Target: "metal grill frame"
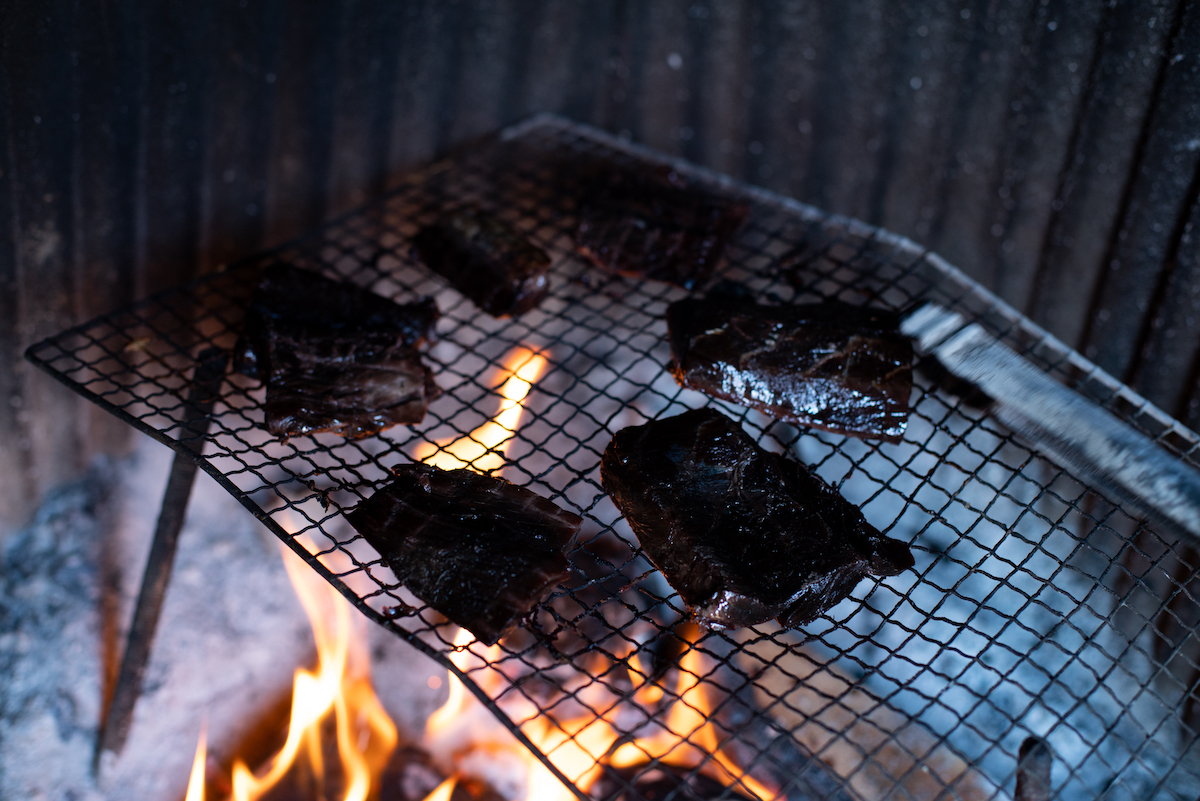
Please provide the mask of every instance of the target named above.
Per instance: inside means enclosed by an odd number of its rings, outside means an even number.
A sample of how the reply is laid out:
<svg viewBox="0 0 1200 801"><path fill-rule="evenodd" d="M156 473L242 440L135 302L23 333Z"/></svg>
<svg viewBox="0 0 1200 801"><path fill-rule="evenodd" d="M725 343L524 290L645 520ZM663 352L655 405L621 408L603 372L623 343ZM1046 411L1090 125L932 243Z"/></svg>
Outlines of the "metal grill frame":
<svg viewBox="0 0 1200 801"><path fill-rule="evenodd" d="M608 276L579 260L571 251L575 199L568 188L573 162L598 158L636 166L667 165L709 191L748 201L753 210L713 281L732 279L781 300L828 298L907 309L931 300L979 324L1037 368L1107 409L1189 465L1200 461L1200 438L1017 313L936 255L901 237L720 176L560 118L540 115L408 176L384 197L284 246L73 328L30 347L26 357L73 390L198 464L363 613L444 665L552 772L586 799L523 732L517 706L545 715L565 702L588 709L590 694L629 696L624 684L581 663L598 659L628 669L631 649L643 656L676 636L685 610L646 560L598 484L598 462L606 441L618 428L708 404L737 419L764 446L800 459L858 503L876 528L912 543L919 564L908 576L860 584L857 594L800 633L765 627L705 635L679 647L703 652L714 670L701 678L723 698L714 712L728 747L748 758L750 771L769 770L779 737L799 743L809 724L828 731L816 759L832 760L830 748L847 749L862 761L841 779L853 795L874 770L897 780L888 797L913 797L906 782L925 771L945 798L1003 797L1011 789L1020 737L1078 738L1084 757L1055 770L1054 792L1073 797L1194 797L1200 773L1180 756L1194 747L1200 644L1191 629L1200 618L1194 546L1053 464L927 370L918 369L910 429L900 445L876 444L798 428L676 386L666 371L664 305L687 294L669 285ZM578 580L556 591L524 629L466 669L452 662L454 627L403 590L341 517L420 444L466 435L491 416L504 353L522 343L544 351L552 364L527 399L525 421L509 445L502 475L582 515L587 522L575 560ZM428 360L446 394L431 404L427 421L351 443L328 434L277 442L263 430L259 382L227 375L200 458L183 432L189 380L198 353L211 346L231 350L259 268L276 259L369 287L400 302L433 294L443 314ZM492 320L411 257L407 243L420 225L461 201L475 203L502 216L553 255L553 293L539 309L513 320ZM978 722L993 693L971 685L976 670L991 671L1004 691L1031 657L999 639L972 651L958 640L991 637L983 615L999 616L1018 643L1067 635L1078 646L1062 649L1065 660L1040 689L1026 686L1027 704L1000 711L1001 732ZM1096 658L1095 687L1106 687L1118 670L1130 673L1143 692L1109 712L1091 710L1108 728L1090 744L1074 722L1093 707L1087 696L1046 705L1038 700L1063 691ZM814 713L793 706L793 693L765 690L768 673L802 682L789 661L800 655L820 678L858 676ZM920 746L885 731L877 743L855 743L850 729L877 725L879 710L916 722ZM976 600L970 584L982 575L998 585L964 621L945 611ZM997 577L986 566L1016 542L1026 554ZM1144 725L1140 704L1161 705L1140 744L1124 730ZM1176 767L1162 768L1163 726L1174 732ZM964 768L947 776L928 770L935 750ZM985 668L992 647L1008 651L1009 669ZM899 775L883 761L893 748L912 764ZM1134 743L1124 764L1109 761L1116 741ZM535 679L559 686L557 699L531 691ZM1108 766L1107 787L1091 776L1097 764ZM825 713L850 719L840 730L824 722ZM781 793L795 798L807 780L798 779ZM950 702L926 691L940 680ZM846 701L849 693L868 701L866 711ZM928 632L956 631L943 643ZM945 598L922 610L924 596ZM933 649L927 664L912 655ZM988 543L979 531L1001 532Z"/></svg>

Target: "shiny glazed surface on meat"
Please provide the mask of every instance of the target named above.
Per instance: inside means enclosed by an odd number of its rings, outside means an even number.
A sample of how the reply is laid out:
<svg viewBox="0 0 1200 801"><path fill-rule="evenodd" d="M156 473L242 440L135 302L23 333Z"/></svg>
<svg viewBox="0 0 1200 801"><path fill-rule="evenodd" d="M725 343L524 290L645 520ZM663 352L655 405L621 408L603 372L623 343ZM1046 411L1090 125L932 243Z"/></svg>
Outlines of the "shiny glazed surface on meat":
<svg viewBox="0 0 1200 801"><path fill-rule="evenodd" d="M733 421L713 409L702 409L618 431L603 455L601 470L604 488L627 519L650 560L658 567L701 624L714 628L754 625L776 618L786 627L808 622L846 597L865 575L892 576L915 564L907 545L885 537L866 522L860 511L800 464L762 449Z"/></svg>
<svg viewBox="0 0 1200 801"><path fill-rule="evenodd" d="M568 577L567 551L573 546L583 519L535 493L504 480L461 469L448 471L422 464L408 464L393 468L394 479L345 515L348 521L380 554L401 583L422 600L488 645L494 644L556 586Z"/></svg>
<svg viewBox="0 0 1200 801"><path fill-rule="evenodd" d="M284 437L329 431L355 440L396 424L415 424L424 418L428 401L440 394L430 371L422 362L418 348L430 338L439 313L432 299L401 305L353 284L333 281L312 272L281 264L268 267L256 289L235 357L239 371L263 380L267 390L263 411L269 432Z"/></svg>
<svg viewBox="0 0 1200 801"><path fill-rule="evenodd" d="M712 294L704 299L687 299L671 304L666 313L673 360L671 370L680 385L755 409L775 418L850 436L900 441L906 426L912 383L911 366L913 355L911 341L898 332L898 317L892 312L834 302L804 305L763 305L744 297Z"/></svg>

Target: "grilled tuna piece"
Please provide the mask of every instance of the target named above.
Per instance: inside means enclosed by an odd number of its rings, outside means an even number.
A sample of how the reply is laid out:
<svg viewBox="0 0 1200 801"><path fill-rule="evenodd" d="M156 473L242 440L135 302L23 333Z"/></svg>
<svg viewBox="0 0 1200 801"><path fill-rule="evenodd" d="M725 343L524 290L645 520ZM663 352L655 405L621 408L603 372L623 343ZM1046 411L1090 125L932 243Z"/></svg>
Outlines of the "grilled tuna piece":
<svg viewBox="0 0 1200 801"><path fill-rule="evenodd" d="M284 437L329 431L355 440L396 424L421 422L429 400L440 394L430 370L422 363L418 348L430 337L439 312L432 298L402 306L356 285L333 281L315 273L279 263L266 269L253 297L236 354L238 369L263 381L267 388L264 412L269 432Z"/></svg>
<svg viewBox="0 0 1200 801"><path fill-rule="evenodd" d="M461 292L494 317L522 314L536 307L549 292L547 274L551 261L546 252L529 242L506 224L476 209L467 208L451 213L445 218L420 230L414 239L417 254L426 265L448 279Z"/></svg>
<svg viewBox="0 0 1200 801"><path fill-rule="evenodd" d="M568 577L567 552L574 544L583 520L531 491L506 481L461 469L448 471L422 464L408 464L392 469L396 478L346 515L349 522L382 556L399 581L423 601L488 644L494 644L556 586Z"/></svg>
<svg viewBox="0 0 1200 801"><path fill-rule="evenodd" d="M601 466L603 486L628 521L650 560L658 567L701 624L719 629L758 624L776 618L787 628L807 622L848 596L859 580L868 574L889 577L915 564L907 546L884 536L866 522L859 510L798 463L761 449L736 423L713 409L701 409L617 432L603 455Z"/></svg>
<svg viewBox="0 0 1200 801"><path fill-rule="evenodd" d="M575 237L577 251L599 266L627 276L665 281L688 289L708 279L719 261L727 242L743 222L748 212L748 206L687 189L685 180L674 171L661 173L609 170L587 183L580 204L580 218Z"/></svg>
<svg viewBox="0 0 1200 801"><path fill-rule="evenodd" d="M912 342L898 332L898 316L892 312L834 302L808 305L761 305L748 298L710 295L707 299L686 299L669 305L666 315L673 358L671 370L680 385L755 409L778 419L857 437L900 441L906 426L911 383Z"/></svg>

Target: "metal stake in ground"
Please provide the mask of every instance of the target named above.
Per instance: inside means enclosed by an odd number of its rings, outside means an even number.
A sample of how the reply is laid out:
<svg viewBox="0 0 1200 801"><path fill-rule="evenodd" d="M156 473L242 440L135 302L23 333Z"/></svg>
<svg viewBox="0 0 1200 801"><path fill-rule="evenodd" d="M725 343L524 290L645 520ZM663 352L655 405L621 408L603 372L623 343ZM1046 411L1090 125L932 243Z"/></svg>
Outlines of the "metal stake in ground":
<svg viewBox="0 0 1200 801"><path fill-rule="evenodd" d="M1051 774L1053 755L1047 743L1042 739L1035 737L1028 737L1022 743L1019 750L1016 785L1014 801L1048 801L1051 797Z"/></svg>
<svg viewBox="0 0 1200 801"><path fill-rule="evenodd" d="M196 459L203 450L203 441L209 427L211 410L217 397L228 359L226 352L212 347L199 355L185 409L178 442L192 453L177 452L174 459L130 628L117 682L99 732L93 760L93 773L98 771L102 751L121 752L127 738L135 705L141 690L144 674L173 565L176 548L197 468Z"/></svg>

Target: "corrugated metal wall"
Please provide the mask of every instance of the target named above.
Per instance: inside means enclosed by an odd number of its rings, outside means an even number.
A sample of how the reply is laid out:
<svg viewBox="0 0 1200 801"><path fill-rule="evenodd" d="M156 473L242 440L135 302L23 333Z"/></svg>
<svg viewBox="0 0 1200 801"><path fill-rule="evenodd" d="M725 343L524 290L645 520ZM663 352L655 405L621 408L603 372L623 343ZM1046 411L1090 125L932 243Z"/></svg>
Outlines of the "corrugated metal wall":
<svg viewBox="0 0 1200 801"><path fill-rule="evenodd" d="M74 474L95 452L120 450L129 432L21 362L22 349L42 336L299 232L377 192L395 175L452 145L536 111L557 111L831 210L865 219L927 244L1193 427L1200 425L1200 6L1187 0L828 0L824 2L533 0L382 2L7 0L0 13L0 521L18 522L46 488Z"/></svg>

